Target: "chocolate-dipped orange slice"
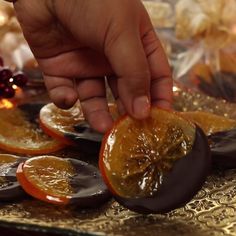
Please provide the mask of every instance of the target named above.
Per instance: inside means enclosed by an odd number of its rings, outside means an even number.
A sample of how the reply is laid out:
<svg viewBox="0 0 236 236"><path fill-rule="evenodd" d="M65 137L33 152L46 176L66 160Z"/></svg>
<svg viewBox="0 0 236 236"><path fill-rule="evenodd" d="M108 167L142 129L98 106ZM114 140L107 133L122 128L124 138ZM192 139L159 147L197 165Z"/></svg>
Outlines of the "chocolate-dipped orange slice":
<svg viewBox="0 0 236 236"><path fill-rule="evenodd" d="M99 151L101 142L103 135L93 130L85 120L79 101L73 107L67 110L57 108L53 103L46 104L41 110L40 113L40 123L42 128L47 134L60 141L66 144L74 145L80 150L91 153L98 153ZM114 119L117 118L118 114L115 104L109 104L109 108L112 115Z"/></svg>
<svg viewBox="0 0 236 236"><path fill-rule="evenodd" d="M109 192L101 177L97 168L87 163L75 159L67 158L67 159L54 156L37 156L29 159L19 165L17 171L17 178L23 189L30 195L40 200L54 204L61 205L75 204L81 207L93 207L98 206L106 201L110 196Z"/></svg>
<svg viewBox="0 0 236 236"><path fill-rule="evenodd" d="M181 206L187 202L198 192L208 175L211 164L211 158L207 138L201 129L183 118L177 113L156 108L152 108L150 117L145 120L139 121L125 116L116 121L113 127L105 136L102 143L100 154L99 166L105 182L119 203L132 210L143 213L160 213L169 211Z"/></svg>

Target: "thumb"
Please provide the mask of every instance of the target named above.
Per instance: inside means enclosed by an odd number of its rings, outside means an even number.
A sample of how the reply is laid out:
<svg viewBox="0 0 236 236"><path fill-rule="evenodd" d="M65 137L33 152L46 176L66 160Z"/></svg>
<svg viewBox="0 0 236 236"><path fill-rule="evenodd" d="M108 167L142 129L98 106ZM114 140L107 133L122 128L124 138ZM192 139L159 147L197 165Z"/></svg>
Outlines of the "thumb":
<svg viewBox="0 0 236 236"><path fill-rule="evenodd" d="M142 44L139 33L135 29L125 29L116 37L113 36L111 40L106 40L105 47L105 53L114 71L115 75L117 79L117 95L119 98L128 114L137 119L143 119L149 116L150 108L150 73L145 53Z"/></svg>

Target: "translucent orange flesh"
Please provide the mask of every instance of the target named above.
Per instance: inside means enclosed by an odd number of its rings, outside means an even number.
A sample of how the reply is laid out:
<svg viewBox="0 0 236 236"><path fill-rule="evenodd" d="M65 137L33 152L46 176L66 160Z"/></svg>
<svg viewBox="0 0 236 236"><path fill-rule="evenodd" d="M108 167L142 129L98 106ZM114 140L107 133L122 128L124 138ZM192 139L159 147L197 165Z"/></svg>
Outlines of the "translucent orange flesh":
<svg viewBox="0 0 236 236"><path fill-rule="evenodd" d="M18 161L19 157L14 155L8 154L0 154L0 166L2 166L6 164L10 164L14 163Z"/></svg>
<svg viewBox="0 0 236 236"><path fill-rule="evenodd" d="M105 138L103 142L101 151L102 165L100 161L106 180L114 192L120 196L136 198L135 197L153 196L162 184L164 174L172 168L175 161L185 156L191 150L195 136L195 126L174 113L169 112L156 108L152 108L151 117L143 121L137 121L127 117L119 121Z"/></svg>
<svg viewBox="0 0 236 236"><path fill-rule="evenodd" d="M235 128L236 128L236 120L230 119L226 117L217 115L210 113L198 111L194 111L192 112L181 112L181 115L185 118L186 118L195 123L204 131L206 135L209 135L216 132L228 130Z"/></svg>
<svg viewBox="0 0 236 236"><path fill-rule="evenodd" d="M24 113L20 109L16 108L10 109L0 109L0 147L5 150L14 152L18 153L33 154L39 154L48 153L60 149L64 147L61 143L53 139L44 133L35 123L29 122Z"/></svg>
<svg viewBox="0 0 236 236"><path fill-rule="evenodd" d="M41 109L40 114L40 122L44 131L54 138L58 138L60 140L66 139L63 134L67 133L74 132L74 126L79 124L79 123L84 121L84 118L81 107L79 103L76 103L71 109L65 110L57 108L54 104L51 103L46 105ZM110 111L113 116L114 119L117 119L118 115L118 113L115 105L111 104L109 106Z"/></svg>
<svg viewBox="0 0 236 236"><path fill-rule="evenodd" d="M36 188L45 193L46 195L56 197L69 197L75 192L73 188L70 183L70 180L75 176L76 172L70 161L52 156L47 156L43 157L39 157L30 159L26 161L23 167L23 172L25 177L28 181L30 183Z"/></svg>
<svg viewBox="0 0 236 236"><path fill-rule="evenodd" d="M46 105L41 109L40 114L40 119L42 124L48 128L49 128L62 135L67 132L71 132L75 129L73 129L74 125L75 125L84 120L84 119L80 105L78 103L71 108L72 109L65 110L57 108L54 104L51 103Z"/></svg>

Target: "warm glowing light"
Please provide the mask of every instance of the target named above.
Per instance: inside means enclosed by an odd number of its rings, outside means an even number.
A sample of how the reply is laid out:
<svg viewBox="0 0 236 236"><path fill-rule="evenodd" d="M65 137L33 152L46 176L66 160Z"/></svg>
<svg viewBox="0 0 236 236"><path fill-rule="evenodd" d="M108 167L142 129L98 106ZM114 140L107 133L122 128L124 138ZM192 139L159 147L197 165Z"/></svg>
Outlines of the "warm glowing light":
<svg viewBox="0 0 236 236"><path fill-rule="evenodd" d="M23 96L24 98L24 95L23 90L19 87L15 85L12 86L15 91L15 98L18 99L22 99Z"/></svg>
<svg viewBox="0 0 236 236"><path fill-rule="evenodd" d="M10 78L9 81L11 83L14 81L13 78Z"/></svg>
<svg viewBox="0 0 236 236"><path fill-rule="evenodd" d="M172 89L173 91L174 92L179 91L179 88L175 86L174 85Z"/></svg>
<svg viewBox="0 0 236 236"><path fill-rule="evenodd" d="M18 86L16 85L12 85L12 87L14 90L18 89Z"/></svg>
<svg viewBox="0 0 236 236"><path fill-rule="evenodd" d="M1 108L5 108L9 109L15 106L14 105L13 103L6 99L1 99L0 102L0 110Z"/></svg>

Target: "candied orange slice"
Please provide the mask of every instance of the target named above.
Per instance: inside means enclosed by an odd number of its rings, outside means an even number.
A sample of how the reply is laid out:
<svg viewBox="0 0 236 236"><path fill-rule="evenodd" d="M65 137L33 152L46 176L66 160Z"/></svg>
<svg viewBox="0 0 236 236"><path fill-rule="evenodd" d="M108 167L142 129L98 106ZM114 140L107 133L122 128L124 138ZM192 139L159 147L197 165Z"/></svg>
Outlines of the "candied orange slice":
<svg viewBox="0 0 236 236"><path fill-rule="evenodd" d="M97 168L86 163L75 159L67 159L54 156L40 156L31 158L20 164L17 170L17 178L23 189L32 196L40 200L55 204L64 205L71 203L75 203L83 207L94 206L105 201L109 197L109 193L105 185L102 180Z"/></svg>
<svg viewBox="0 0 236 236"><path fill-rule="evenodd" d="M67 110L60 109L56 107L53 103L49 103L42 108L40 112L40 123L43 130L49 135L65 143L70 144L77 144L82 140L91 140L96 142L100 142L102 138L102 135L96 132L89 128L88 124L85 124L85 120L81 108L79 101L71 108ZM109 107L110 111L114 118L118 117L116 106L114 104L110 104Z"/></svg>
<svg viewBox="0 0 236 236"><path fill-rule="evenodd" d="M190 111L188 112L181 112L181 115L185 118L186 118L200 126L203 131L204 131L206 135L210 135L210 134L222 131L224 131L236 128L236 120L230 119L225 117L210 113L201 111Z"/></svg>
<svg viewBox="0 0 236 236"><path fill-rule="evenodd" d="M32 158L27 161L23 164L21 164L17 171L17 176L18 180L25 191L31 195L39 199L51 202L52 201L59 203L68 203L70 196L73 192L73 190L69 183L69 179L75 175L75 170L71 164L66 160L51 156Z"/></svg>
<svg viewBox="0 0 236 236"><path fill-rule="evenodd" d="M99 166L105 182L118 201L122 204L130 209L144 213L146 212L150 213L165 212L174 208L185 202L198 191L205 179L209 170L210 162L209 148L206 137L203 132L192 123L183 118L176 113L156 108L152 108L150 117L143 121L135 120L127 116L120 119L116 122L113 127L105 136L103 140L100 153Z"/></svg>
<svg viewBox="0 0 236 236"><path fill-rule="evenodd" d="M71 141L67 139L64 137L64 133L70 133L74 131L74 125L76 125L84 120L83 114L79 103L77 103L71 108L67 110L61 109L57 107L52 103L50 103L46 105L40 110L40 124L43 130L49 135L55 138L60 140L65 143L71 144Z"/></svg>
<svg viewBox="0 0 236 236"><path fill-rule="evenodd" d="M102 148L100 162L101 169L105 176L109 179L109 183L112 184L112 188L122 196L137 197L145 195L149 196L153 195L161 183L162 178L164 173L172 168L174 162L191 151L195 135L195 127L178 116L173 113L157 109L153 109L151 115L147 120L143 121L134 120L128 117L126 117L118 122L110 133L105 137Z"/></svg>
<svg viewBox="0 0 236 236"><path fill-rule="evenodd" d="M64 147L65 145L58 141L53 139L49 136L44 133L40 128L37 121L39 112L41 105L33 104L26 104L20 107L16 107L9 109L0 108L0 148L7 151L15 153L28 154L44 154L56 151Z"/></svg>

